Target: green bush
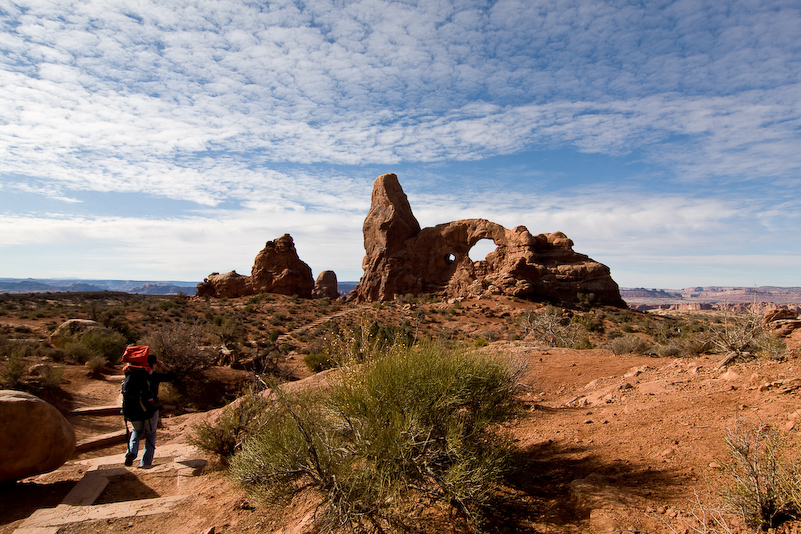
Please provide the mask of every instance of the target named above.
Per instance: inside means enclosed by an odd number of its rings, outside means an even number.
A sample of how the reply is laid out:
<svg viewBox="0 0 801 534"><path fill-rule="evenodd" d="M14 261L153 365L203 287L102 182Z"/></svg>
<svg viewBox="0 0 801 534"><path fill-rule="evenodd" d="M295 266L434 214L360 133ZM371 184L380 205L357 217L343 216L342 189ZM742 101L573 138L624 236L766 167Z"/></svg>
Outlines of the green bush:
<svg viewBox="0 0 801 534"><path fill-rule="evenodd" d="M377 359L358 367L343 368L327 392L291 396L280 388L274 388L276 402L268 423L231 459L232 478L256 495L275 498L289 495L301 483L311 484L327 495L323 513L319 519L322 527L346 526L361 531L376 529L379 521L389 521L409 493L421 491L444 505L452 506L476 524L493 491L509 468L511 444L499 430L497 424L513 414L513 392L523 367L465 350L432 345L412 348L398 344L385 348Z"/></svg>
<svg viewBox="0 0 801 534"><path fill-rule="evenodd" d="M7 356L5 363L0 370L0 379L3 389L21 389L23 385L23 378L26 372L26 365L24 360L22 351L14 350Z"/></svg>
<svg viewBox="0 0 801 534"><path fill-rule="evenodd" d="M94 376L98 376L102 370L104 370L106 365L108 362L104 357L100 356L94 356L85 361L90 373Z"/></svg>
<svg viewBox="0 0 801 534"><path fill-rule="evenodd" d="M118 332L104 332L100 330L90 330L81 336L78 340L92 355L96 355L104 357L107 361L115 363L119 362L127 344L126 338ZM77 361L88 361L89 358Z"/></svg>
<svg viewBox="0 0 801 534"><path fill-rule="evenodd" d="M241 449L242 442L264 424L266 419L268 403L262 396L251 390L245 395L222 409L216 421L203 421L193 427L189 437L189 442L200 449L217 455L226 466L232 456Z"/></svg>
<svg viewBox="0 0 801 534"><path fill-rule="evenodd" d="M316 351L308 354L304 357L304 362L308 369L316 373L328 369L335 367L335 362L332 361L328 353L320 351Z"/></svg>

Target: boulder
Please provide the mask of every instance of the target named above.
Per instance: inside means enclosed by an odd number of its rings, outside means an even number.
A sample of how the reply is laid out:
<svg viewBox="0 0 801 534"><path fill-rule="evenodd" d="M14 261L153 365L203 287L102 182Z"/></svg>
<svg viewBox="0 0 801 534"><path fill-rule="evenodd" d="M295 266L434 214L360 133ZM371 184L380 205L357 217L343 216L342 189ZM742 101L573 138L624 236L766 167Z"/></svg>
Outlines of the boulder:
<svg viewBox="0 0 801 534"><path fill-rule="evenodd" d="M780 309L771 309L765 312L763 319L763 324L768 324L774 322L785 320L794 320L798 319L798 314L794 310L778 308Z"/></svg>
<svg viewBox="0 0 801 534"><path fill-rule="evenodd" d="M323 298L336 299L339 297L338 288L338 283L335 271L327 270L320 273L317 278L312 293L312 298Z"/></svg>
<svg viewBox="0 0 801 534"><path fill-rule="evenodd" d="M78 338L84 334L91 331L99 331L104 334L112 335L113 331L99 323L95 321L83 319L70 319L58 326L50 338L51 344L56 347L61 347L68 341Z"/></svg>
<svg viewBox="0 0 801 534"><path fill-rule="evenodd" d="M233 271L224 274L212 273L197 286L196 296L223 297L238 297L261 293L272 293L288 295L297 295L304 298L310 298L314 287L311 268L299 258L292 238L288 233L275 240L267 242L264 249L257 254L250 276L241 275Z"/></svg>
<svg viewBox="0 0 801 534"><path fill-rule="evenodd" d="M496 223L483 219L466 219L420 229L395 174L385 174L377 178L374 184L371 207L364 223L364 245L366 253L362 263L364 274L349 298L359 301L386 301L405 294L437 293L450 298L474 298L492 295L506 295L534 301L547 301L570 306L592 294L591 304L626 307L608 267L574 251L572 241L562 232L533 235L523 225L510 230ZM498 248L480 261L472 261L469 256L470 249L481 239L491 239Z"/></svg>
<svg viewBox="0 0 801 534"><path fill-rule="evenodd" d="M232 298L245 295L253 294L250 277L239 274L233 269L231 272L221 274L216 272L212 273L197 286L196 295L199 296L224 297Z"/></svg>
<svg viewBox="0 0 801 534"><path fill-rule="evenodd" d="M0 434L0 481L12 481L57 469L71 457L75 449L76 440L73 428L60 412L51 405L36 396L23 392L3 389L0 393L0 419L3 423L3 430Z"/></svg>

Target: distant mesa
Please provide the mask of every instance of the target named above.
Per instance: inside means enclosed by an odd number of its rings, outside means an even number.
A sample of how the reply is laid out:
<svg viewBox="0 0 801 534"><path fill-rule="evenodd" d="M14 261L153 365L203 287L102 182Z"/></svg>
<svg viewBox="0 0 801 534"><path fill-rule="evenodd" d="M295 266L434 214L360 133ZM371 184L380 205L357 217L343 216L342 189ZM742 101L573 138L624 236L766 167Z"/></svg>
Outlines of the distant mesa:
<svg viewBox="0 0 801 534"><path fill-rule="evenodd" d="M574 251L572 241L561 232L533 235L523 225L510 230L485 219L466 219L421 229L396 175L385 174L375 179L370 209L363 224L365 256L362 263L364 274L349 298L359 301L387 301L406 294L434 293L453 298L477 298L494 295L504 295L535 301L548 301L571 306L583 299L590 299L592 304L626 307L608 267ZM498 247L482 260L474 261L469 258L469 251L481 240L490 240Z"/></svg>
<svg viewBox="0 0 801 534"><path fill-rule="evenodd" d="M78 293L91 293L108 291L113 292L122 292L134 294L163 295L169 295L193 293L196 283L188 282L155 282L120 280L85 280L81 281L53 279L21 279L5 278L0 280L0 293L16 294L33 293L59 293L63 292Z"/></svg>

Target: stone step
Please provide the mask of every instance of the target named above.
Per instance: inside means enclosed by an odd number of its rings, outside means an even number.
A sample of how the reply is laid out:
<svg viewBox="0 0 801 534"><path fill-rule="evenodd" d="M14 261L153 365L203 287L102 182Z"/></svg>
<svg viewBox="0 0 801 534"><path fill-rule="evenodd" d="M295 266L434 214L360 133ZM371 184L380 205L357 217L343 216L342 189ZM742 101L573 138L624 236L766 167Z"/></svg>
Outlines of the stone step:
<svg viewBox="0 0 801 534"><path fill-rule="evenodd" d="M122 405L116 405L98 406L78 408L70 412L70 415L74 415L79 416L83 415L88 416L109 416L113 415L117 416L121 416Z"/></svg>
<svg viewBox="0 0 801 534"><path fill-rule="evenodd" d="M127 432L123 430L113 432L89 437L78 442L75 449L74 456L85 452L102 448L121 443L125 443L127 438Z"/></svg>
<svg viewBox="0 0 801 534"><path fill-rule="evenodd" d="M83 477L67 495L59 505L54 508L38 509L15 530L13 534L57 534L62 526L76 523L145 516L171 512L180 502L191 496L180 495L94 505L94 501L101 495L112 477L139 473L137 468L121 467L124 457L123 453L117 455L83 460L77 463L90 467ZM199 453L193 446L182 444L172 444L157 448L157 452L153 467L147 473L157 472L178 477L189 477L198 475L207 461L197 457Z"/></svg>

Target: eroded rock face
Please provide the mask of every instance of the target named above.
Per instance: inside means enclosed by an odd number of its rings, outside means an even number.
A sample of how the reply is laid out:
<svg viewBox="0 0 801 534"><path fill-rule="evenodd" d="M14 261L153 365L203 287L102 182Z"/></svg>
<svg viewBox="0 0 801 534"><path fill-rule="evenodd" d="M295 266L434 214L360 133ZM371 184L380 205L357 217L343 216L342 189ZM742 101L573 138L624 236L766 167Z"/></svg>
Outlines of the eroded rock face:
<svg viewBox="0 0 801 534"><path fill-rule="evenodd" d="M76 443L75 435L72 427L56 408L36 396L21 391L4 390L0 392L0 419L3 423L3 430L0 434L0 481L11 481L57 469L69 459L74 451Z"/></svg>
<svg viewBox="0 0 801 534"><path fill-rule="evenodd" d="M334 271L327 270L320 273L317 278L312 293L312 298L323 298L336 299L339 297L338 288L338 281Z"/></svg>
<svg viewBox="0 0 801 534"><path fill-rule="evenodd" d="M223 274L213 273L197 286L197 296L226 297L234 297L245 296L263 292L290 295L297 295L304 298L310 298L314 284L310 267L298 257L292 237L287 233L275 240L267 242L264 249L256 256L250 276L241 275L233 271Z"/></svg>
<svg viewBox="0 0 801 534"><path fill-rule="evenodd" d="M510 230L498 224L482 219L466 219L420 229L395 174L378 176L374 184L371 208L364 222L364 243L366 254L362 263L364 275L350 297L360 301L375 301L390 300L402 294L439 293L451 297L477 297L495 294L571 305L579 302L579 294L592 295L592 304L626 307L608 267L572 250L573 242L561 232L533 235L522 225ZM481 239L491 239L498 248L481 261L472 261L469 256L470 249Z"/></svg>

